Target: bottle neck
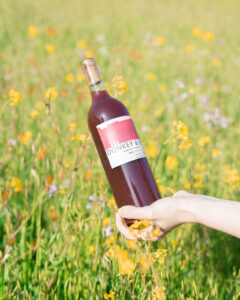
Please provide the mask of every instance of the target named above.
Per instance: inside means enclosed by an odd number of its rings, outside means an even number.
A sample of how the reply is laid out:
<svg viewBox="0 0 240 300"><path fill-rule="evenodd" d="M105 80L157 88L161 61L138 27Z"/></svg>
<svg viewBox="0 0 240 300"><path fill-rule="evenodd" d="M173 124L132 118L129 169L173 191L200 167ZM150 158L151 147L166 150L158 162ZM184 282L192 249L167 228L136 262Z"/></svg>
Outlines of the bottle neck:
<svg viewBox="0 0 240 300"><path fill-rule="evenodd" d="M107 98L105 97L109 95L108 94L101 79L99 72L97 68L95 60L92 58L88 58L84 60L83 60L81 64L85 76L90 89L91 94L93 102L94 100L100 99Z"/></svg>
<svg viewBox="0 0 240 300"><path fill-rule="evenodd" d="M104 99L109 96L102 81L101 81L97 84L96 84L89 86L91 94L92 100L94 102L96 100Z"/></svg>

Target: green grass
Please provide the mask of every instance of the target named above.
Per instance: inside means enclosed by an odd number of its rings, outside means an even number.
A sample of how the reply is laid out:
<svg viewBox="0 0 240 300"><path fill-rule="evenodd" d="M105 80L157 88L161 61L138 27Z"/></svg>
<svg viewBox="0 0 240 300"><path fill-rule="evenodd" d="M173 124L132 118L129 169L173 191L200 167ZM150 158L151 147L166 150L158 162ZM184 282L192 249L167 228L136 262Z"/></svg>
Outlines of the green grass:
<svg viewBox="0 0 240 300"><path fill-rule="evenodd" d="M228 175L223 167L240 170L239 148L238 144L240 128L239 45L240 36L239 15L240 3L236 0L188 1L92 1L67 0L55 1L1 1L0 13L0 230L0 299L104 299L104 294L115 291L115 299L153 299L152 290L158 285L165 288L166 299L240 299L240 244L238 239L199 225L183 225L155 243L137 242L137 249L128 249L127 241L117 231L115 224L115 207L108 202L112 195L92 142L71 142L71 137L78 133L90 135L87 126L87 113L91 103L85 80L77 80L77 75L81 74L80 65L85 50L92 50L104 79L114 96L115 90L111 86L113 76L121 75L128 85L124 95L117 95L118 99L124 101L132 115L145 149L154 141L160 156L156 166L156 157L148 157L156 178L165 189L162 196L169 195L168 187L235 200L240 200L240 180L226 182ZM168 251L163 264L153 263L144 272L138 263L132 276L121 274L117 260L108 258L104 254L111 248L101 225L105 217L109 217L115 240L112 244L128 250L130 259L135 262L160 248L164 248ZM171 134L174 120L181 120L189 127L189 137L193 144L189 149L179 149L176 142L162 146ZM216 125L209 127L203 119L204 112L213 113L215 108L220 108L220 115L231 119L226 128ZM54 86L59 93L55 102L50 101L34 120L30 115L40 101L46 101L44 94L49 86ZM192 35L192 29L197 26L214 33L214 39L208 43ZM9 106L9 92L12 88L21 92L22 101L14 107ZM106 201L102 206L96 203L91 210L85 209L90 195ZM166 156L175 156L180 164L170 171L165 165ZM49 199L47 179L53 175L53 183L60 189ZM11 180L14 176L22 181L22 192L16 192ZM19 134L32 131L32 136L26 145L20 142ZM209 136L211 141L201 148L197 145L201 136ZM35 37L28 36L28 26L36 26L39 30ZM194 174L202 174L202 188L196 187ZM86 40L87 48L80 50L77 46L78 40ZM39 152L42 145L47 149L44 158L39 161ZM51 55L44 50L46 44L53 45L55 50ZM156 45L157 36L162 36L165 41L163 46ZM70 83L65 81L66 74L74 74L74 80ZM69 123L78 123L74 132L69 131ZM217 158L212 155L214 147L222 152ZM196 163L205 164L205 170L199 171L196 167ZM181 90L175 81L180 79L186 86ZM156 76L154 81L145 79L150 72ZM218 59L221 64L218 68L212 64L213 59ZM56 28L56 35L48 35L49 28ZM187 54L185 48L193 44L193 51ZM9 138L17 141L16 146L9 145ZM86 172L92 172L92 179L86 180ZM202 85L196 85L196 78L202 78ZM183 93L187 93L186 99L178 100ZM207 96L207 103L201 102L202 96ZM147 132L142 130L143 125L149 128ZM90 246L94 246L94 253L90 252ZM9 245L12 249L6 258ZM188 181L189 189L183 183Z"/></svg>

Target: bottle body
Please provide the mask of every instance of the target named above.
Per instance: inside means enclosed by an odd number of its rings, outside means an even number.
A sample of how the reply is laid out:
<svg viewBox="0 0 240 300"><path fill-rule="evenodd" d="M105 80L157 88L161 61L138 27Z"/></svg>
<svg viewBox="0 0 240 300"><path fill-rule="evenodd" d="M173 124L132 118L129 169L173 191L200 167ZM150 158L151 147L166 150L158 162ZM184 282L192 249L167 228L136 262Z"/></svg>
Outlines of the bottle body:
<svg viewBox="0 0 240 300"><path fill-rule="evenodd" d="M112 168L112 163L106 153L106 149L104 148L103 141L99 133L98 126L103 123L117 118L130 119L130 116L125 106L119 101L109 96L107 92L103 90L104 91L92 91L91 94L93 102L88 114L88 125L96 147L108 180L118 207L126 205L144 206L149 205L161 197L156 183L146 157L140 154L141 158L132 160ZM140 150L137 146L136 149Z"/></svg>

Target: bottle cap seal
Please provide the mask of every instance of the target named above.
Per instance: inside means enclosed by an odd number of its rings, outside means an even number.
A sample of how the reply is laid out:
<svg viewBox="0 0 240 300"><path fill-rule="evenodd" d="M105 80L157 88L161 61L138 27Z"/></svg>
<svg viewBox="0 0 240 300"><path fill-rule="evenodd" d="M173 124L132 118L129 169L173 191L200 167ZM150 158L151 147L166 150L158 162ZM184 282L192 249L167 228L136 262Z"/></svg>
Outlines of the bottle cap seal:
<svg viewBox="0 0 240 300"><path fill-rule="evenodd" d="M92 58L86 58L81 62L81 66L83 70L85 76L87 80L89 86L97 84L102 81L101 80L98 69L97 68L95 60Z"/></svg>

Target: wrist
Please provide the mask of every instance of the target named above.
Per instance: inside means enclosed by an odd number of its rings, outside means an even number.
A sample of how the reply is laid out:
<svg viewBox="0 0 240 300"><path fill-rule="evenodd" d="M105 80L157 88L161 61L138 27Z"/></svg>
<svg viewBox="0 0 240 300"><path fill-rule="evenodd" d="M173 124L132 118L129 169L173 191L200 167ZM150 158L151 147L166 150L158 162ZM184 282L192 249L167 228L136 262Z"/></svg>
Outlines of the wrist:
<svg viewBox="0 0 240 300"><path fill-rule="evenodd" d="M177 217L179 224L190 223L198 222L197 217L197 210L196 208L200 200L194 197L176 197Z"/></svg>

